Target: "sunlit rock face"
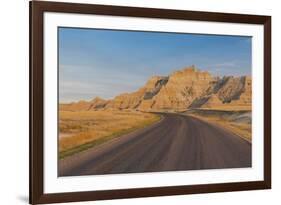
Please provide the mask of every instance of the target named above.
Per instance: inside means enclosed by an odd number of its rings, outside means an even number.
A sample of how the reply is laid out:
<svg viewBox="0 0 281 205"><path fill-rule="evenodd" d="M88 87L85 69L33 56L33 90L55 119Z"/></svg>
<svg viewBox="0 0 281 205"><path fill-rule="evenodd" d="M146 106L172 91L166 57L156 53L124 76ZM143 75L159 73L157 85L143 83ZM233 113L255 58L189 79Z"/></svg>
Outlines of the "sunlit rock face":
<svg viewBox="0 0 281 205"><path fill-rule="evenodd" d="M145 85L136 91L131 93L124 93L117 96L111 100L105 100L98 97L95 98L91 101L80 101L75 103L60 105L64 110L88 110L111 109L131 109L143 111L182 111L191 108L220 108L232 106L251 106L252 84L251 77L245 76L239 77L227 76L221 77L213 76L209 73L205 71L201 71L194 66L190 66L172 73L168 76L153 76L147 81Z"/></svg>
<svg viewBox="0 0 281 205"><path fill-rule="evenodd" d="M162 87L158 94L153 98L154 102L152 109L182 110L187 109L192 103L195 99L200 97L205 94L208 89L211 85L213 78L208 72L202 72L196 69L192 66L179 71L173 72L169 77L169 79L166 85Z"/></svg>
<svg viewBox="0 0 281 205"><path fill-rule="evenodd" d="M127 93L121 94L115 97L112 101L107 104L106 108L128 109L132 109L143 108L144 110L144 104L142 103L143 101L152 99L155 95L157 95L160 90L164 84L165 85L167 83L168 79L167 77L156 76L152 76L147 82L144 87L140 88L138 91L131 93Z"/></svg>

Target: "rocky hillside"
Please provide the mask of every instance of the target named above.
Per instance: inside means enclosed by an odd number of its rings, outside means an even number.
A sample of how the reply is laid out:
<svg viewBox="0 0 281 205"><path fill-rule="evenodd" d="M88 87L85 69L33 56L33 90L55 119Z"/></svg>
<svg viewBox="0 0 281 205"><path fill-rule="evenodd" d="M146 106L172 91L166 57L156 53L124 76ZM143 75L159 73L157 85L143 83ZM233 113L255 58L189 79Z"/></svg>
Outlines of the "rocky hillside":
<svg viewBox="0 0 281 205"><path fill-rule="evenodd" d="M80 101L75 103L59 105L61 110L72 110L70 111L80 110L118 109L132 109L144 111L182 111L191 108L202 108L225 109L229 109L233 108L238 109L251 109L251 78L246 76L239 77L227 76L221 78L213 76L207 72L203 72L192 66L172 73L168 76L152 76L143 87L134 92L121 94L110 100L104 100L97 97L90 101Z"/></svg>
<svg viewBox="0 0 281 205"><path fill-rule="evenodd" d="M108 101L98 97L97 97L90 101L81 101L74 103L64 104L60 104L60 110L69 111L81 111L96 110L104 108Z"/></svg>

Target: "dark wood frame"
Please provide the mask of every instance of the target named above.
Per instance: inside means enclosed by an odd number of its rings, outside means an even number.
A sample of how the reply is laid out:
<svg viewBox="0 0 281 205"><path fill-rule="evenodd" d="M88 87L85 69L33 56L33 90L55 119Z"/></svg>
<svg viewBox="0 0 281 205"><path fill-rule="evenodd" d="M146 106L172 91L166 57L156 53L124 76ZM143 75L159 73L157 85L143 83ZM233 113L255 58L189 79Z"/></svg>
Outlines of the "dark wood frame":
<svg viewBox="0 0 281 205"><path fill-rule="evenodd" d="M266 16L233 14L175 10L111 6L84 4L32 1L30 4L30 99L30 180L30 203L33 204L84 201L143 197L204 193L264 189L271 189L271 16ZM43 189L43 98L44 94L43 89L43 12L54 12L73 13L136 17L144 17L166 19L175 19L235 23L258 24L263 25L264 29L264 180L260 181L229 183L194 185L163 187L129 189L102 191L95 191L66 193L44 194Z"/></svg>

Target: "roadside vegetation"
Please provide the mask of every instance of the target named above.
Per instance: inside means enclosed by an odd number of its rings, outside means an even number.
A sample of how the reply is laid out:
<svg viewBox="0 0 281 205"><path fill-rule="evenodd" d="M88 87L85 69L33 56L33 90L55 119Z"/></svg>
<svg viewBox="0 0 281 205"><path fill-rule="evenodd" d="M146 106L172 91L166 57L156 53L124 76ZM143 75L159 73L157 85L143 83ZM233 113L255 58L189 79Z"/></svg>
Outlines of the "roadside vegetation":
<svg viewBox="0 0 281 205"><path fill-rule="evenodd" d="M59 158L63 158L67 156L72 155L83 150L87 149L105 142L138 129L142 128L156 122L160 120L160 116L155 114L139 112L137 111L128 111L106 110L102 110L98 111L59 111Z"/></svg>

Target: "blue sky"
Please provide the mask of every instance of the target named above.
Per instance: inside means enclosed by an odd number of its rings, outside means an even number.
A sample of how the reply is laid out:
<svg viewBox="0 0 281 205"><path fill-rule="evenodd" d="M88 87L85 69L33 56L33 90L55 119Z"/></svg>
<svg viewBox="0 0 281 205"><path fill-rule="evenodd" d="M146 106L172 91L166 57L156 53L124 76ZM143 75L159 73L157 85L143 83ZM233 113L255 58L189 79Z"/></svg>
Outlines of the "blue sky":
<svg viewBox="0 0 281 205"><path fill-rule="evenodd" d="M103 30L71 28L59 28L59 98L60 102L69 102L83 99L89 100L97 96L107 99L112 98L121 93L134 91L144 85L148 78L154 75L167 75L175 70L178 70L191 65L194 65L201 70L209 71L212 74L217 76L232 75L236 76L245 75L251 75L251 37L208 35L164 33L154 32L140 32Z"/></svg>

